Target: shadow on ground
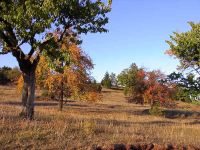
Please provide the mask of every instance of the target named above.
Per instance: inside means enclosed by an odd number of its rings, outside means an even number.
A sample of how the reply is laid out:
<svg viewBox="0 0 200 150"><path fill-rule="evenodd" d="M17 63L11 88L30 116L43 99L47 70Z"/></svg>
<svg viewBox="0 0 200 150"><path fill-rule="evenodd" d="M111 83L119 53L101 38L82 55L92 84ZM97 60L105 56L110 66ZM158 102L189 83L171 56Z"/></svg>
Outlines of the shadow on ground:
<svg viewBox="0 0 200 150"><path fill-rule="evenodd" d="M128 107L125 110L125 106L116 105L100 104L95 104L84 103L86 104L75 102L77 101L69 101L64 104L65 108L68 110L70 109L82 111L85 113L100 113L104 114L115 113L125 113L131 115L138 115L142 116L146 115L150 115L149 113L149 109L146 109L148 108L143 106L141 107L136 106L141 109L134 109L134 106ZM200 112L193 111L177 110L178 109L170 110L168 109L163 111L164 115L165 118L176 119L176 118L185 119L191 118L194 119L200 119ZM54 101L52 102L46 101L48 102L41 101L37 101L36 103L35 101L35 106L44 107L53 107L58 105L58 102ZM17 106L21 106L21 102L11 101L7 101L5 102L0 102L0 105Z"/></svg>
<svg viewBox="0 0 200 150"><path fill-rule="evenodd" d="M193 111L189 111L179 110L173 109L175 110L163 110L164 116L165 118L174 119L179 119L177 118L182 119L190 119L188 118L196 119L200 119L200 112ZM149 110L150 109L145 109L143 112L143 114L150 115Z"/></svg>
<svg viewBox="0 0 200 150"><path fill-rule="evenodd" d="M165 117L168 118L174 119L175 118L200 118L200 112L191 111L177 110L164 110Z"/></svg>

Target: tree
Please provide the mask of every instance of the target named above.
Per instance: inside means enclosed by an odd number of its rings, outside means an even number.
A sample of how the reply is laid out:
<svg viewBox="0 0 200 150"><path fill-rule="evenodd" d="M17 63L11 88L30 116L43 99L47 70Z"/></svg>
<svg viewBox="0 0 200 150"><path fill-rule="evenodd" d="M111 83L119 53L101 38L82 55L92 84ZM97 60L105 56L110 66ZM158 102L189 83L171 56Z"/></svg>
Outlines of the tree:
<svg viewBox="0 0 200 150"><path fill-rule="evenodd" d="M89 71L93 68L93 64L91 58L83 52L81 48L77 45L75 43L71 42L69 37L64 37L61 47L61 50L57 50L53 49L52 50L44 51L44 56L43 61L39 62L38 73L38 77L41 77L45 86L49 91L49 93L53 93L54 96L58 95L59 97L59 110L62 110L63 106L63 100L64 96L67 97L71 94L71 95L75 96L75 93L81 96L80 91L85 91L86 86L85 86L87 81L89 80ZM45 66L48 68L44 69L44 67L46 62L48 62L48 66ZM46 70L47 72L45 73L41 70ZM46 79L41 76L46 75ZM71 34L70 32L69 30L69 34Z"/></svg>
<svg viewBox="0 0 200 150"><path fill-rule="evenodd" d="M113 87L117 87L117 81L116 74L115 73L111 73L110 75L111 85Z"/></svg>
<svg viewBox="0 0 200 150"><path fill-rule="evenodd" d="M10 81L7 74L8 74L9 71L12 70L11 68L7 67L3 66L5 67L0 68L0 84L3 85L7 84L9 81L10 83Z"/></svg>
<svg viewBox="0 0 200 150"><path fill-rule="evenodd" d="M101 82L102 86L104 86L106 88L111 88L112 85L111 82L110 76L108 72L106 72L104 76L104 77Z"/></svg>
<svg viewBox="0 0 200 150"><path fill-rule="evenodd" d="M19 68L15 67L13 68L7 67L3 66L5 67L0 68L0 84L4 84L2 85L10 83L15 83L18 79L20 77L20 73Z"/></svg>
<svg viewBox="0 0 200 150"><path fill-rule="evenodd" d="M192 71L195 71L199 76L200 74L200 23L196 24L192 22L189 22L189 26L190 25L192 29L190 31L181 33L174 32L173 36L170 36L171 40L169 41L165 41L169 44L170 48L166 53L179 59L181 64L180 68L185 70L186 69L192 69Z"/></svg>
<svg viewBox="0 0 200 150"><path fill-rule="evenodd" d="M111 1L109 0L109 4L105 5L101 0L94 1L88 0L84 0L80 1L76 0L71 0L49 1L44 0L36 1L31 0L21 1L13 0L9 1L4 0L0 2L0 8L1 12L0 17L0 48L1 54L11 53L17 60L24 79L24 83L22 95L22 104L23 106L21 115L29 119L33 119L34 113L35 82L35 71L37 67L41 54L44 50L48 50L53 47L57 50L62 42L64 36L68 36L67 30L70 29L74 31L74 37L82 33L86 33L90 32L94 33L99 32L104 32L108 31L103 26L109 21L105 14L109 12L110 10ZM27 44L31 47L27 55L22 48L23 44ZM61 33L59 37L55 37L53 33L54 29ZM73 37L71 39L73 42Z"/></svg>
<svg viewBox="0 0 200 150"><path fill-rule="evenodd" d="M200 78L195 78L195 75L191 74L191 73L187 75L186 76L181 73L178 73L174 72L167 76L166 82L170 83L171 84L175 84L176 86L176 91L175 98L176 100L180 100L186 102L190 102L196 98L197 98L200 92Z"/></svg>
<svg viewBox="0 0 200 150"><path fill-rule="evenodd" d="M169 84L164 83L163 81L165 78L164 74L162 74L160 70L154 71L146 71L142 68L139 68L134 62L129 68L122 71L118 76L118 80L120 85L124 86L124 93L127 97L129 102L133 102L140 103L140 104L147 103L151 105L152 107L155 102L161 103L159 104L164 105L172 99L172 96L174 91L174 87Z"/></svg>
<svg viewBox="0 0 200 150"><path fill-rule="evenodd" d="M146 73L146 80L145 78L146 89L143 94L144 101L148 103L153 107L156 103L157 104L164 106L168 106L168 105L172 100L175 91L174 86L174 85L170 83L171 84L163 82L165 79L166 78L164 74L159 70L155 70Z"/></svg>
<svg viewBox="0 0 200 150"><path fill-rule="evenodd" d="M130 102L135 101L137 103L143 103L143 93L145 89L146 89L144 80L145 78L145 72L143 68L139 68L134 62L129 68L122 71L118 76L118 78L119 84L123 86L124 88L124 93L128 98Z"/></svg>

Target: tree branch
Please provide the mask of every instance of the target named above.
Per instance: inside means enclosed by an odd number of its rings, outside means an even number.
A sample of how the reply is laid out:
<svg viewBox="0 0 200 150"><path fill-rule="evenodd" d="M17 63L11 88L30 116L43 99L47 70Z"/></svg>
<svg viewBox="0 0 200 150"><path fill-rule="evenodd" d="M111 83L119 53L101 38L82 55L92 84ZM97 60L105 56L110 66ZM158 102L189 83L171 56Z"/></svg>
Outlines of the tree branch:
<svg viewBox="0 0 200 150"><path fill-rule="evenodd" d="M4 54L6 54L6 52L12 52L13 56L15 56L16 57L18 61L22 61L25 57L25 55L21 49L15 45L13 45L17 43L12 43L7 35L4 34L4 32L0 32L0 36L4 41L7 45L6 49L8 50L5 50Z"/></svg>
<svg viewBox="0 0 200 150"><path fill-rule="evenodd" d="M42 52L44 50L45 46L52 42L53 39L54 41L54 37L51 38L45 41L41 44L39 46L34 57L34 58L33 62L37 61L36 62L39 60L39 56Z"/></svg>
<svg viewBox="0 0 200 150"><path fill-rule="evenodd" d="M60 42L61 42L68 28L69 29L71 27L71 23L68 23L65 27L63 33L61 35L59 40L57 41Z"/></svg>

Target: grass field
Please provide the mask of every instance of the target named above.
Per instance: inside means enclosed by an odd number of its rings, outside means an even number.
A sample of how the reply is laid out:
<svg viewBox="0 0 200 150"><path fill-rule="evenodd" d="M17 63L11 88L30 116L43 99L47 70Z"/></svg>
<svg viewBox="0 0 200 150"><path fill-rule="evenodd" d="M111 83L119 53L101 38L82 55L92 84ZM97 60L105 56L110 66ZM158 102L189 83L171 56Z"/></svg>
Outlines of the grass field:
<svg viewBox="0 0 200 150"><path fill-rule="evenodd" d="M57 102L48 101L36 101L35 114L35 120L30 122L22 119L17 115L20 113L20 97L16 92L14 87L0 86L0 149L80 149L91 149L100 146L103 148L107 148L114 144L156 143L159 144L190 145L200 147L200 106L179 103L177 110L165 110L166 114L161 117L148 115L149 106L145 105L144 106L127 103L123 95L123 91L109 90L103 90L103 102L93 103L74 101L70 101L65 104L63 112L59 112L57 109Z"/></svg>

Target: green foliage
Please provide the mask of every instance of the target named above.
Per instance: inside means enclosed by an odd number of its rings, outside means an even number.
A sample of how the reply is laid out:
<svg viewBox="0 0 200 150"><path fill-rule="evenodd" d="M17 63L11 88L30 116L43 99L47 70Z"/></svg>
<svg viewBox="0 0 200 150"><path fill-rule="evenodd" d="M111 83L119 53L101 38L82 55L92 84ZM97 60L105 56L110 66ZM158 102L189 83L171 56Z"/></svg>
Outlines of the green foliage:
<svg viewBox="0 0 200 150"><path fill-rule="evenodd" d="M1 12L0 17L0 54L5 54L11 52L16 57L22 72L30 72L31 69L35 69L38 63L40 55L44 50L46 50L45 54L49 56L49 60L56 60L63 61L70 58L68 53L60 53L59 49L55 53L51 51L59 48L59 44L62 44L63 37L68 37L72 43L78 44L82 42L75 39L79 35L83 33L85 34L89 32L95 33L98 32L107 32L107 29L103 26L108 23L108 18L106 14L111 11L111 1L109 0L108 4L104 4L101 0L94 1L88 0L76 1L78 0L69 0L49 1L45 0L37 1L28 0L24 1L14 1L16 0L6 1L4 0L0 2L0 8ZM23 50L20 46L24 44L28 44L31 48L27 55L25 54ZM57 68L58 64L50 63L51 67L60 72L63 69ZM71 34L68 33L69 29L74 32Z"/></svg>
<svg viewBox="0 0 200 150"><path fill-rule="evenodd" d="M104 77L101 82L102 86L104 86L106 88L111 88L112 84L109 73L107 71L104 76Z"/></svg>
<svg viewBox="0 0 200 150"><path fill-rule="evenodd" d="M110 73L106 72L103 79L102 78L101 85L107 88L115 88L119 85L118 84L117 78L115 73L108 74Z"/></svg>
<svg viewBox="0 0 200 150"><path fill-rule="evenodd" d="M176 100L180 100L186 102L192 102L196 97L197 99L200 92L200 78L194 78L196 77L192 74L188 74L186 77L181 73L176 73L174 72L167 76L167 82L169 82L175 84L176 84L176 93L174 97Z"/></svg>
<svg viewBox="0 0 200 150"><path fill-rule="evenodd" d="M34 94L35 90L34 81L36 69L43 51L46 50L46 54L49 56L50 60L54 60L57 62L49 63L51 67L58 72L63 72L63 68L59 67L59 63L64 61L69 58L68 53L60 53L60 47L63 41L63 37L70 38L70 42L78 44L82 41L77 41L74 39L83 33L86 34L89 32L95 33L100 32L107 32L107 29L103 26L108 23L108 17L105 16L111 9L111 0L108 1L108 5L104 4L101 0L92 1L94 0L61 0L57 1L53 0L9 0L11 1L3 0L0 3L0 4L0 54L6 54L11 52L13 56L17 59L20 68L23 73L23 76L32 79L28 86L32 85L30 92L27 94L25 94L26 99L30 98L26 106L27 114L27 118L31 120L33 119L34 105ZM22 48L24 43L30 46L30 51L26 54ZM51 49L57 50L57 53L49 54ZM73 31L72 37L69 36L69 30ZM28 91L31 88L27 88ZM22 80L25 82L27 80Z"/></svg>
<svg viewBox="0 0 200 150"><path fill-rule="evenodd" d="M44 89L42 89L41 92L41 96L45 98L47 98L49 95L48 90Z"/></svg>
<svg viewBox="0 0 200 150"><path fill-rule="evenodd" d="M190 96L190 92L186 89L185 89L182 87L178 86L177 89L175 96L174 95L175 100L177 100L180 101L178 100L185 102L191 102Z"/></svg>
<svg viewBox="0 0 200 150"><path fill-rule="evenodd" d="M141 74L141 76L139 76L139 73L143 73L144 70L142 68L138 68L138 67L134 62L129 68L122 71L118 76L118 82L120 86L124 87L124 94L132 99L136 100L136 98L138 102L142 102L143 100L142 94L146 88L143 81L145 76Z"/></svg>
<svg viewBox="0 0 200 150"><path fill-rule="evenodd" d="M4 84L3 85L5 84L12 83L16 81L17 81L17 80L21 74L21 73L18 68L13 68L7 67L3 66L5 67L0 68L0 84Z"/></svg>
<svg viewBox="0 0 200 150"><path fill-rule="evenodd" d="M191 69L200 75L200 23L196 24L192 22L189 22L190 25L192 29L190 31L181 33L174 32L173 36L170 36L171 40L166 42L169 44L170 48L169 54L174 56L180 60L181 66L179 66L183 69Z"/></svg>
<svg viewBox="0 0 200 150"><path fill-rule="evenodd" d="M199 105L200 107L200 101L193 100L191 103L195 105ZM199 96L200 96L200 95L199 94Z"/></svg>
<svg viewBox="0 0 200 150"><path fill-rule="evenodd" d="M84 1L70 0L48 1L45 0L37 1L28 0L24 1L17 1L13 0L9 1L4 0L0 2L1 13L0 16L1 25L0 23L0 31L7 31L9 27L15 30L17 41L24 41L24 39L27 43L30 39L34 38L35 35L43 33L48 29L52 28L52 24L58 27L64 26L62 27L67 28L71 27L74 30L79 34L81 33L94 32L103 32L107 31L103 26L108 22L108 18L104 15L110 11L111 2L107 5L100 1L82 0ZM41 42L37 40L33 40L34 47Z"/></svg>
<svg viewBox="0 0 200 150"><path fill-rule="evenodd" d="M164 114L164 113L160 107L160 105L157 101L157 103L155 103L152 105L150 110L149 111L150 114L156 116L163 116Z"/></svg>

